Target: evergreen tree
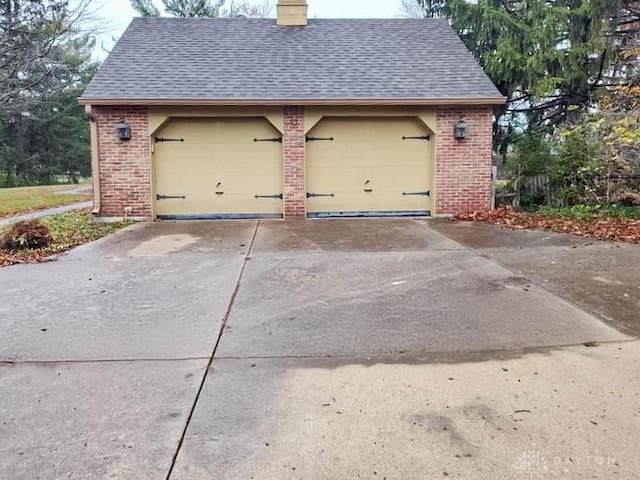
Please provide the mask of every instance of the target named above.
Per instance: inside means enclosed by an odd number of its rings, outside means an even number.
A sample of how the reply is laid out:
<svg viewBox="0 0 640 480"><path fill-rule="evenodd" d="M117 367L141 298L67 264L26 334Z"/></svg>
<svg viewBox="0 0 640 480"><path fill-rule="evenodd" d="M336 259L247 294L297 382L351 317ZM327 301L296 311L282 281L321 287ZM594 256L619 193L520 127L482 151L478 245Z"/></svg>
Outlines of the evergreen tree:
<svg viewBox="0 0 640 480"><path fill-rule="evenodd" d="M95 71L95 65L90 61L94 43L92 38L79 27L87 19L89 0L78 0L72 4L67 0L40 0L36 1L0 0L0 186L50 182L55 175L68 175L73 179L87 175L90 169L89 132L83 109L76 100Z"/></svg>
<svg viewBox="0 0 640 480"><path fill-rule="evenodd" d="M443 16L447 18L502 93L509 98L509 104L499 114L510 114L526 115L528 123L533 127L554 125L574 119L592 103L598 91L608 83L610 72L616 60L616 46L611 33L615 28L615 16L625 4L634 3L623 0L481 0L474 2L463 0L407 0L407 5L415 8L407 13L428 17Z"/></svg>

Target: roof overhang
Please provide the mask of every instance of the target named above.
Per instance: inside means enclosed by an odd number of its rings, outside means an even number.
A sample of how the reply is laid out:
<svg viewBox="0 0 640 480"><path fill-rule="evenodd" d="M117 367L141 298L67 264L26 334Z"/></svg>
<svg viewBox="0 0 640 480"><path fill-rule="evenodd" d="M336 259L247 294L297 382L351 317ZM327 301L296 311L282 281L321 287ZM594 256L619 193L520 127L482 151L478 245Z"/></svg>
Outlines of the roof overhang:
<svg viewBox="0 0 640 480"><path fill-rule="evenodd" d="M407 98L335 99L230 99L210 99L178 98L174 99L160 98L135 98L125 99L103 98L92 98L80 97L79 102L84 105L110 105L114 106L127 105L156 106L282 106L343 106L347 105L360 106L407 106L411 105L428 106L455 106L502 105L506 103L507 98L502 96L492 97L437 98Z"/></svg>

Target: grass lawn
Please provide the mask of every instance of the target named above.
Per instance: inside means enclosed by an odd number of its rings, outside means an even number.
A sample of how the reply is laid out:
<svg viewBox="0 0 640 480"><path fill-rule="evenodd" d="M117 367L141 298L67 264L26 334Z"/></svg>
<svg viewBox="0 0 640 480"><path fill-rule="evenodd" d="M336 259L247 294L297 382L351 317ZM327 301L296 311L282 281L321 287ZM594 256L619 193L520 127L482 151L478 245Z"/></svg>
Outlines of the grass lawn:
<svg viewBox="0 0 640 480"><path fill-rule="evenodd" d="M72 203L90 200L93 194L90 191L85 194L54 194L58 192L72 189L83 186L67 184L62 185L7 188L0 188L0 218L6 217L37 210L45 209Z"/></svg>
<svg viewBox="0 0 640 480"><path fill-rule="evenodd" d="M14 251L0 250L0 267L20 263L36 263L48 260L54 255L68 250L75 247L98 239L113 233L130 224L126 223L106 224L98 224L94 223L89 209L51 216L47 216L40 219L49 229L52 240L51 246L45 248ZM8 231L10 227L0 228L0 238Z"/></svg>

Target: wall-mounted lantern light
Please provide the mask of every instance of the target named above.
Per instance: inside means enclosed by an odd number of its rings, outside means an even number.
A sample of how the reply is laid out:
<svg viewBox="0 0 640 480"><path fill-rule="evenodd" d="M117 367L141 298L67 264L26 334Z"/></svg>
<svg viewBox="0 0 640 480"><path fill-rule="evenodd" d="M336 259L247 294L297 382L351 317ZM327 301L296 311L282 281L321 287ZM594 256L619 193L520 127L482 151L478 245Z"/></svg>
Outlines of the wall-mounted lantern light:
<svg viewBox="0 0 640 480"><path fill-rule="evenodd" d="M465 139L467 135L467 125L463 118L461 118L457 123L454 128L454 138L458 140Z"/></svg>
<svg viewBox="0 0 640 480"><path fill-rule="evenodd" d="M131 128L125 121L124 116L117 125L116 127L118 139L122 141L129 140L131 139Z"/></svg>

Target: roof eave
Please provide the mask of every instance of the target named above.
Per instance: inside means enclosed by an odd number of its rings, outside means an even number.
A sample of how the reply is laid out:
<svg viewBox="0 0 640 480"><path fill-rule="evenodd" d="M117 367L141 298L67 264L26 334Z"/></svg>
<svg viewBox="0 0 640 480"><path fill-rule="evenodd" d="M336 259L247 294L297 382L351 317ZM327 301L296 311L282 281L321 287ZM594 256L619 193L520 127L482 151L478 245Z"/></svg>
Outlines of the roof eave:
<svg viewBox="0 0 640 480"><path fill-rule="evenodd" d="M116 106L129 105L152 106L293 106L342 106L346 105L363 106L399 106L406 105L435 106L455 106L502 105L506 103L507 98L502 96L494 97L469 97L447 98L382 98L360 99L351 98L309 99L211 99L177 98L173 99L161 98L137 98L121 99L115 98L83 97L79 99L80 104L87 105L109 105Z"/></svg>

